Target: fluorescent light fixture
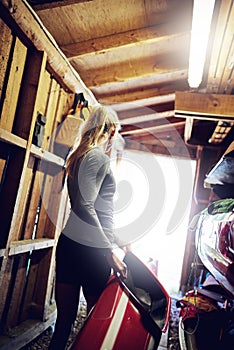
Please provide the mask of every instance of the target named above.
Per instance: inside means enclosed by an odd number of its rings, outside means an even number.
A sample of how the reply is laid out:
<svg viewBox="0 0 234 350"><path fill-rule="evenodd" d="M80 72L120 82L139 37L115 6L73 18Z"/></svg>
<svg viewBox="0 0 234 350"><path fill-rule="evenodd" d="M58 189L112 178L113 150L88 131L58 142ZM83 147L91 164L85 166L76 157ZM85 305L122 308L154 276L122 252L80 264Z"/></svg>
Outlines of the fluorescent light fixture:
<svg viewBox="0 0 234 350"><path fill-rule="evenodd" d="M191 88L196 88L201 84L206 54L208 41L209 37L210 29L212 18L215 2L215 0L194 0L192 25L190 47L189 67L188 78L188 83Z"/></svg>

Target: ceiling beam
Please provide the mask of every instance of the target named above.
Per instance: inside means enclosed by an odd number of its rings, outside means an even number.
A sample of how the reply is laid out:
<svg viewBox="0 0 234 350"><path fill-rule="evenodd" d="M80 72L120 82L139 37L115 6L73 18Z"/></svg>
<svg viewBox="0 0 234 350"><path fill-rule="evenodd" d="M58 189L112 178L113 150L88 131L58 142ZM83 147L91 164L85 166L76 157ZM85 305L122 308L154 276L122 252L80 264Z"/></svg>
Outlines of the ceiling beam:
<svg viewBox="0 0 234 350"><path fill-rule="evenodd" d="M182 37L186 41L189 37L189 32L175 32L175 28L164 24L161 24L156 26L150 27L146 27L142 29L132 30L126 32L116 33L109 35L88 40L64 45L61 48L68 58L76 58L80 56L95 55L106 53L116 48L130 48L137 45L138 47L142 45L157 44L157 45L161 42L166 42L177 39Z"/></svg>
<svg viewBox="0 0 234 350"><path fill-rule="evenodd" d="M32 6L35 11L41 11L59 7L71 6L72 5L86 2L90 2L94 0L65 0L55 1L51 1L41 0L43 1L37 0L28 0L29 4Z"/></svg>
<svg viewBox="0 0 234 350"><path fill-rule="evenodd" d="M135 125L140 123L144 123L150 121L158 120L161 119L165 119L169 118L174 117L174 110L170 110L172 111L168 111L159 113L156 112L152 114L143 115L135 117L129 118L125 118L121 119L121 124L124 125L128 124L133 124Z"/></svg>
<svg viewBox="0 0 234 350"><path fill-rule="evenodd" d="M114 110L118 112L119 111L133 109L135 109L139 107L165 103L169 102L173 102L175 98L175 94L173 93L171 94L159 96L155 96L148 98L143 99L138 101L122 102L118 103L114 103L111 105Z"/></svg>
<svg viewBox="0 0 234 350"><path fill-rule="evenodd" d="M216 121L221 120L229 122L234 120L234 95L209 94L199 93L195 93L176 91L175 98L175 116L189 117L197 119L210 120L214 120Z"/></svg>
<svg viewBox="0 0 234 350"><path fill-rule="evenodd" d="M219 29L215 31L214 44L212 48L211 59L207 85L207 92L212 93L227 94L231 94L233 89L234 60L233 30L234 16L234 7L233 0L220 1L219 17L218 15L217 28Z"/></svg>
<svg viewBox="0 0 234 350"><path fill-rule="evenodd" d="M148 127L137 129L131 130L121 131L121 134L122 136L127 135L131 135L144 134L158 132L163 132L171 130L174 130L178 128L183 128L185 125L185 121L181 121L183 122L171 123L155 126L147 128Z"/></svg>
<svg viewBox="0 0 234 350"><path fill-rule="evenodd" d="M172 81L187 80L188 72L188 68L182 69L169 72L164 72L160 74L157 72L153 72L150 74L145 75L141 75L137 77L133 77L124 79L120 79L119 81L113 80L106 83L101 84L97 86L90 86L90 88L94 94L101 95L105 95L112 93L118 92L122 90L129 90L143 87L142 88L146 89L148 87L157 85L167 83Z"/></svg>
<svg viewBox="0 0 234 350"><path fill-rule="evenodd" d="M28 39L35 47L39 51L45 52L47 56L47 64L52 70L57 79L71 92L83 92L85 96L91 104L96 104L97 102L95 97L91 91L87 88L77 72L76 72L51 35L26 1L16 0L13 1L9 0L0 0L0 6L3 6L13 21L16 28L24 33Z"/></svg>
<svg viewBox="0 0 234 350"><path fill-rule="evenodd" d="M135 108L143 106L149 106L157 104L157 100L159 104L171 101L175 99L172 96L176 90L185 90L187 87L187 81L181 81L182 82L176 82L165 84L153 86L146 88L140 88L135 90L129 91L127 90L122 92L114 93L113 94L111 90L109 95L103 95L95 93L96 98L103 104L114 105L118 105L120 101L123 103L129 103L133 105L129 108Z"/></svg>
<svg viewBox="0 0 234 350"><path fill-rule="evenodd" d="M117 88L119 82L127 83L131 79L134 85L134 78L136 83L138 78L140 78L140 83L144 85L143 79L146 78L146 82L150 83L150 75L154 77L158 75L158 79L164 81L167 77L170 82L174 76L176 76L176 80L187 79L187 72L188 64L186 55L182 55L179 48L172 52L168 46L168 50L156 52L150 49L147 56L141 58L141 55L145 55L145 50L137 53L127 50L119 55L115 55L113 61L113 57L109 57L105 55L101 57L96 57L90 60L79 59L70 61L73 66L81 75L84 82L90 87L96 88L114 82Z"/></svg>

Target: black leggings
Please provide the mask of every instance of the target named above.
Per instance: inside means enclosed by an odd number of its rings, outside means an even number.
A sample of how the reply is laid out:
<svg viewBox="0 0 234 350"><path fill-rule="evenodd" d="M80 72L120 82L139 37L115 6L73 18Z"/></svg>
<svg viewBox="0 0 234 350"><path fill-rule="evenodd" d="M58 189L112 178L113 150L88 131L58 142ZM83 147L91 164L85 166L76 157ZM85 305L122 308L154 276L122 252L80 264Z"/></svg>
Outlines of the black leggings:
<svg viewBox="0 0 234 350"><path fill-rule="evenodd" d="M56 253L56 283L64 283L78 286L82 286L84 295L95 296L99 296L104 288L110 276L111 269L104 254L103 249L100 249L79 244L67 237L62 233L59 238Z"/></svg>

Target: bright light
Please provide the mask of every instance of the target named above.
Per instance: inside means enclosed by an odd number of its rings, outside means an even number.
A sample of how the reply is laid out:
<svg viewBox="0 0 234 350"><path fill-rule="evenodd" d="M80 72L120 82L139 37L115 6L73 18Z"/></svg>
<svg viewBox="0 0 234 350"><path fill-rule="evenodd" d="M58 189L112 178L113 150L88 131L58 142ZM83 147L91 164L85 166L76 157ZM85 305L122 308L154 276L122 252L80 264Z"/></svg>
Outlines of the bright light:
<svg viewBox="0 0 234 350"><path fill-rule="evenodd" d="M190 88L196 88L201 84L206 55L207 47L209 36L215 0L194 0L192 26L191 37L190 48L189 67L188 80Z"/></svg>
<svg viewBox="0 0 234 350"><path fill-rule="evenodd" d="M163 199L162 208L163 209L159 218L145 235L134 242L131 246L132 250L142 261L146 262L151 258L158 261L158 276L160 281L169 292L174 291L178 291L179 287L188 227L188 223L195 171L195 161L185 160L159 156L130 152L126 152L126 160L122 160L118 169L117 182L122 183L122 189L116 199L118 206L121 210L117 210L115 214L116 226L125 225L131 229L131 227L139 231L141 227L129 226L137 217L141 216L149 199L150 186L147 190L147 178L142 167L137 168L136 164L142 162L142 156L146 164L148 162L152 165L153 161L157 162L165 182L165 191ZM179 217L178 224L173 232L168 233L168 224L176 206L185 207L186 209L178 213ZM155 196L154 200L155 204L149 208L152 217L154 214L154 207L162 198ZM186 187L187 199L181 198L180 195L183 190L180 186ZM155 175L155 182L159 182L160 173ZM182 203L184 199L187 203ZM179 204L177 202L180 197Z"/></svg>

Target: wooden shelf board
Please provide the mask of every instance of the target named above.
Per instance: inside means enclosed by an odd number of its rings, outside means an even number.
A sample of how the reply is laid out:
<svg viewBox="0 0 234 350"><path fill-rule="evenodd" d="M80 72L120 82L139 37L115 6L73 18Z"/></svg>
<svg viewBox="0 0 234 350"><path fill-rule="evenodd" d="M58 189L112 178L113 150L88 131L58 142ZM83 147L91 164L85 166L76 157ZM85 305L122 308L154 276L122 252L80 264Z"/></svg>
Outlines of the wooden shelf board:
<svg viewBox="0 0 234 350"><path fill-rule="evenodd" d="M55 240L53 239L42 238L38 239L33 239L18 241L12 241L10 245L9 254L9 256L25 253L30 251L43 249L53 247L55 242Z"/></svg>
<svg viewBox="0 0 234 350"><path fill-rule="evenodd" d="M27 141L16 135L8 131L1 128L0 129L0 140L4 142L12 144L22 148L26 149L27 145Z"/></svg>

